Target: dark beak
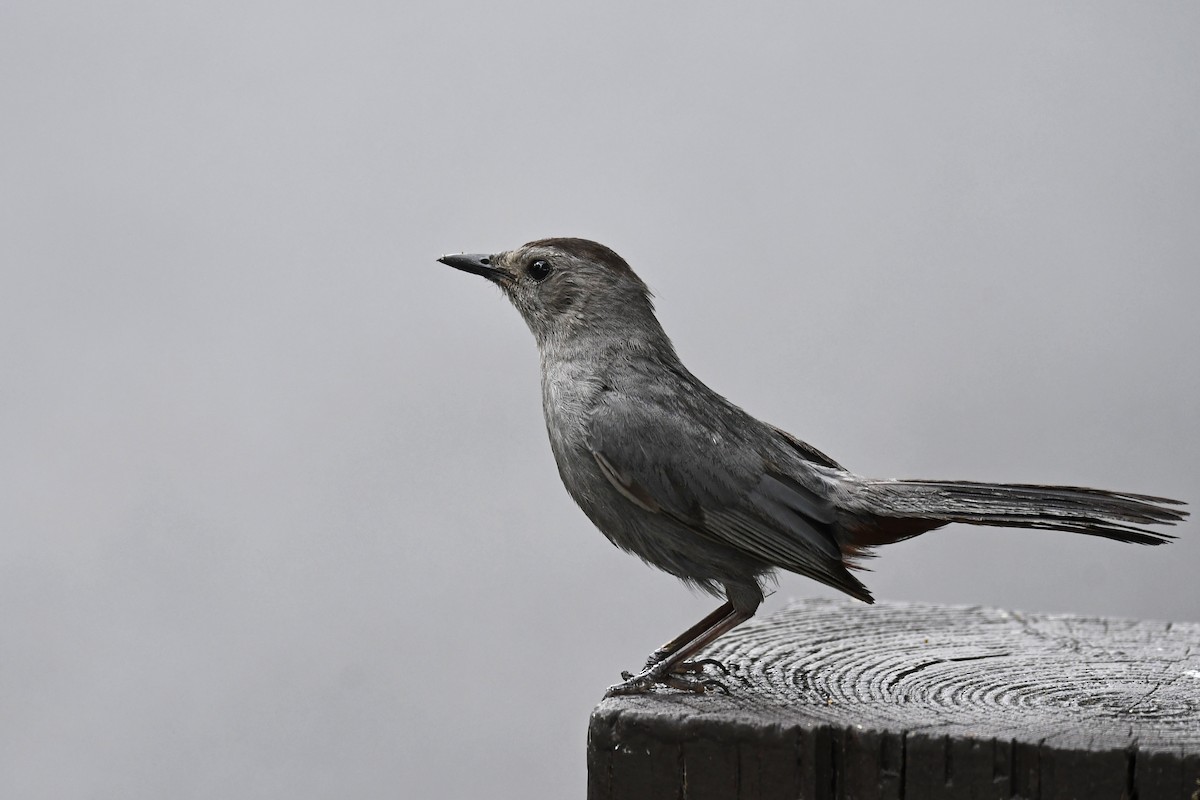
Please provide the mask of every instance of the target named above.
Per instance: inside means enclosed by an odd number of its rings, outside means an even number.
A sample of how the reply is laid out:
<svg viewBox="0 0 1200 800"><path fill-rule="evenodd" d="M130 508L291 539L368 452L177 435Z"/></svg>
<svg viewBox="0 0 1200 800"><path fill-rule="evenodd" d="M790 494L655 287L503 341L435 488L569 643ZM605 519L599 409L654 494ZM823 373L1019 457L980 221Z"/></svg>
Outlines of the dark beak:
<svg viewBox="0 0 1200 800"><path fill-rule="evenodd" d="M505 271L492 266L493 256L481 254L458 254L456 255L444 255L438 260L442 263L466 272L482 276L493 282L498 282L508 275Z"/></svg>

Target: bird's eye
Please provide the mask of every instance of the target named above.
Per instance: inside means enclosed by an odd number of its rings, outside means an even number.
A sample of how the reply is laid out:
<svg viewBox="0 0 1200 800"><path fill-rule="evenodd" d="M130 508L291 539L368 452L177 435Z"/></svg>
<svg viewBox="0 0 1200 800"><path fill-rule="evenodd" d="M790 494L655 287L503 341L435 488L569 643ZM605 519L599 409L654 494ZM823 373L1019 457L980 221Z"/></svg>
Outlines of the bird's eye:
<svg viewBox="0 0 1200 800"><path fill-rule="evenodd" d="M538 259L530 263L527 269L527 274L536 282L541 282L551 273L551 267L548 261Z"/></svg>

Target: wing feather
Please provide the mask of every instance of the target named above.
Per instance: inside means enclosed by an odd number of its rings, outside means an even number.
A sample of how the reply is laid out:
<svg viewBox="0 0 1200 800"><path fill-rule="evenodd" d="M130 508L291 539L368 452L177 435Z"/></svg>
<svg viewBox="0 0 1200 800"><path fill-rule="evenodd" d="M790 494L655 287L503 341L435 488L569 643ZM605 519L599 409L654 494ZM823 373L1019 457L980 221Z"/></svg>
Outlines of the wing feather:
<svg viewBox="0 0 1200 800"><path fill-rule="evenodd" d="M623 498L644 511L670 517L699 535L755 557L766 564L802 574L869 601L871 597L859 581L847 571L837 538L835 508L827 498L776 469L764 454L742 442L714 437L706 429L672 421L673 417L626 405L618 413L596 414L592 421L591 453L605 478Z"/></svg>

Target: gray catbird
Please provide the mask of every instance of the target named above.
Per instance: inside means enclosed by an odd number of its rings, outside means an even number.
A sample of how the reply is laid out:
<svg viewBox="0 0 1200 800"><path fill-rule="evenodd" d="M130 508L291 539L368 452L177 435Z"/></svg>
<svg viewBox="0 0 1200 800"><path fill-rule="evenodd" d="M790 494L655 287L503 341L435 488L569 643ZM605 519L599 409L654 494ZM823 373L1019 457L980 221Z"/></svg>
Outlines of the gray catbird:
<svg viewBox="0 0 1200 800"><path fill-rule="evenodd" d="M640 674L623 673L624 682L610 688L608 695L640 693L661 685L701 692L722 684L702 673L712 660L688 661L704 647L753 615L763 599L763 583L777 567L805 575L868 603L874 600L864 585L849 571L876 546L904 540L952 522L1079 532L1125 542L1159 545L1173 537L1137 527L1146 524L1173 524L1187 516L1177 500L1085 488L930 480L880 480L861 477L785 431L755 419L698 380L685 368L656 318L648 289L622 258L604 245L579 238L550 238L494 255L447 255L440 262L495 282L519 311L536 339L541 361L543 408L552 450L565 488L610 542L688 583L727 600L718 609L652 654Z"/></svg>

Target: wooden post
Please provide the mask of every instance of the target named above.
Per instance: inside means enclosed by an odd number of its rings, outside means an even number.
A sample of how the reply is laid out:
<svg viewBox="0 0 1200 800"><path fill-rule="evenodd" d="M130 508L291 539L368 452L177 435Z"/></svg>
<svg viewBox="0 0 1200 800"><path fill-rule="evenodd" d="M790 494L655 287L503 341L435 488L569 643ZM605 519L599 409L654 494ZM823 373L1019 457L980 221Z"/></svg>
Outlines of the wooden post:
<svg viewBox="0 0 1200 800"><path fill-rule="evenodd" d="M1029 614L987 608L815 601L798 602L765 620L749 623L718 641L709 654L730 666L729 695L667 692L605 700L594 710L589 727L588 796L592 800L698 800L712 798L812 800L957 800L961 798L1200 800L1200 625Z"/></svg>

